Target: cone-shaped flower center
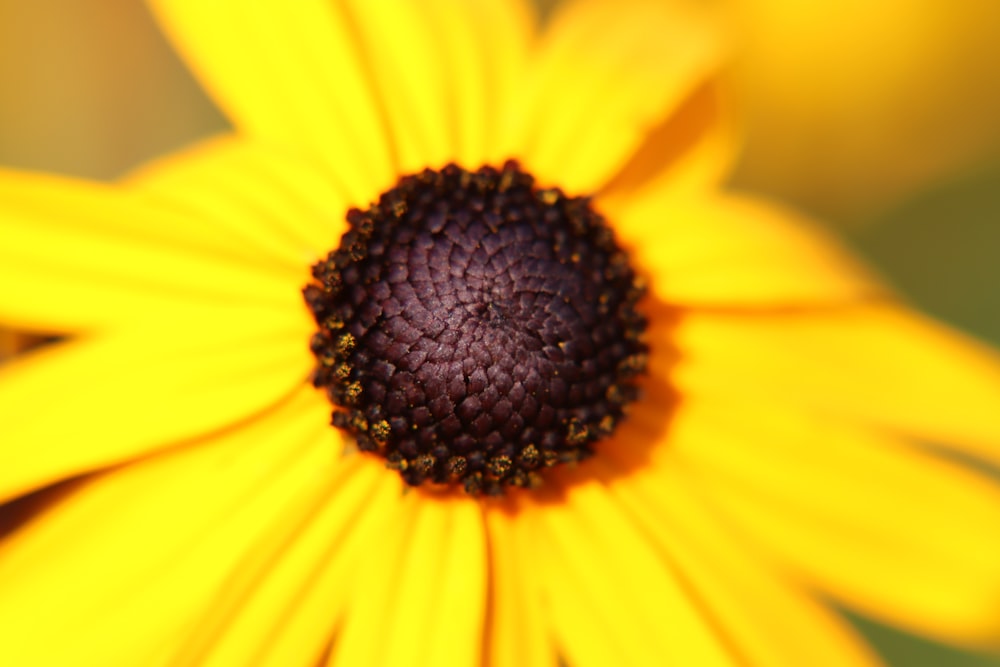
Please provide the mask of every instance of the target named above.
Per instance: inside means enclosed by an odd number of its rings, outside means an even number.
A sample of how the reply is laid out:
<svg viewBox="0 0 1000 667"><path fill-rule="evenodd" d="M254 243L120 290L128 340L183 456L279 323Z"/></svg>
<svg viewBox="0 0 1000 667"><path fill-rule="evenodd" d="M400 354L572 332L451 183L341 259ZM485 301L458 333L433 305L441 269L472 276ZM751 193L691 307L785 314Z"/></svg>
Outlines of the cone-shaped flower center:
<svg viewBox="0 0 1000 667"><path fill-rule="evenodd" d="M472 173L454 165L404 178L367 211L348 211L349 228L337 249L312 268L315 279L303 292L320 328L311 343L318 362L314 380L336 406L333 423L353 434L361 450L378 453L410 483L461 483L469 493L501 494L506 485L534 486L541 482L540 469L590 456L594 442L610 434L636 394L635 378L645 367L646 348L640 339L646 323L634 308L643 290L607 225L584 198L569 198L557 189L536 189L532 178L511 161L500 170L486 167Z"/></svg>

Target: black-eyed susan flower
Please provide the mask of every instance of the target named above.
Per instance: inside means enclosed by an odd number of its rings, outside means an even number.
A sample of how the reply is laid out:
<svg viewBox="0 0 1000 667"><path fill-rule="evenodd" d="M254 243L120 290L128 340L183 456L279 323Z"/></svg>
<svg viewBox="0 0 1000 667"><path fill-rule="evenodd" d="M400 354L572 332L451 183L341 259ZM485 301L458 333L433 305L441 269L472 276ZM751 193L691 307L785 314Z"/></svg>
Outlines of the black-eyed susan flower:
<svg viewBox="0 0 1000 667"><path fill-rule="evenodd" d="M879 662L826 601L947 641L986 645L1000 632L1000 492L983 477L926 449L928 442L994 462L1000 460L1000 366L992 353L899 305L828 240L786 212L717 190L733 147L711 84L721 47L698 21L661 2L569 2L542 32L528 9L517 2L164 2L154 3L162 22L237 129L112 186L13 172L0 177L0 313L10 324L69 336L6 365L0 377L3 435L0 494L33 506L0 543L0 665L159 665L870 665Z"/></svg>

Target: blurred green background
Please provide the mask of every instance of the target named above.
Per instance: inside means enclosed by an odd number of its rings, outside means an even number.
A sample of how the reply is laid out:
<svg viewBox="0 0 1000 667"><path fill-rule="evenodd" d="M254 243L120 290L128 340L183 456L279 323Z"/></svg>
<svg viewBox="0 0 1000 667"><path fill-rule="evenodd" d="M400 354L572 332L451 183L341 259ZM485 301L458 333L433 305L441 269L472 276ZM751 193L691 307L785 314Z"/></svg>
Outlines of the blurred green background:
<svg viewBox="0 0 1000 667"><path fill-rule="evenodd" d="M1000 2L986 0L667 0L685 3L715 19L736 43L733 66L723 77L746 131L746 150L733 178L733 187L778 197L823 220L863 255L914 305L1000 346L1000 38ZM225 128L225 122L171 52L139 0L0 0L0 164L111 180L146 159ZM1000 657L964 654L855 619L893 665L924 667L1000 667ZM539 0L547 10L554 0Z"/></svg>

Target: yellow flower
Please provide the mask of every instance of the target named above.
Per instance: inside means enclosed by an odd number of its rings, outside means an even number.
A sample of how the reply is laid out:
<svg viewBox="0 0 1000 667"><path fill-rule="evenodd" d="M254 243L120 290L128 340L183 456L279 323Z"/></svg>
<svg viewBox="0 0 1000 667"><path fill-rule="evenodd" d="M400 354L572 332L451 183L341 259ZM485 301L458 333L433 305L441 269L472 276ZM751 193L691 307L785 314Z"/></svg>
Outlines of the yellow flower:
<svg viewBox="0 0 1000 667"><path fill-rule="evenodd" d="M787 212L717 190L733 148L712 84L722 53L710 30L662 2L570 2L541 33L529 9L514 1L155 2L161 21L238 131L151 166L119 186L8 172L0 180L0 316L12 325L73 335L7 364L0 376L3 436L0 494L7 500L62 482L37 498L43 505L0 543L0 665L557 665L871 665L879 661L824 600L828 598L889 623L956 643L987 644L1000 632L1000 491L981 476L926 449L925 442L1000 463L1000 365L991 352L900 306L821 234ZM301 297L312 267L338 245L350 207L366 208L402 176L454 162L472 170L511 158L546 187L592 197L649 287L643 303L649 356L642 396L590 459L545 470L539 487L482 498L442 484L407 487L379 455L354 451L350 439L329 426L331 405L308 381L318 362L308 347L316 326ZM558 196L538 189L539 207Z"/></svg>

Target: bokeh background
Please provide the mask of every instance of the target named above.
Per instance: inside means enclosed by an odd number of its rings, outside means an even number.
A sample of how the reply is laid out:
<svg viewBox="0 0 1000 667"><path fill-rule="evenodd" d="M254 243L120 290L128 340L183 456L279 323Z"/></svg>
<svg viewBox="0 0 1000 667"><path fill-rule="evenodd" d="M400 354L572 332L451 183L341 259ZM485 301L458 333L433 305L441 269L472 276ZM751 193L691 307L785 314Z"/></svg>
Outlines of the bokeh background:
<svg viewBox="0 0 1000 667"><path fill-rule="evenodd" d="M776 197L813 215L834 229L918 307L1000 346L1000 0L663 0L690 3L717 21L736 43L732 65L723 78L746 134L745 150L730 187ZM167 46L140 0L0 0L0 165L113 180L146 159L226 128L225 122ZM892 665L923 667L1000 667L1000 657L962 653L856 619ZM0 358L25 341L22 336L0 330ZM537 0L546 12L559 0Z"/></svg>

